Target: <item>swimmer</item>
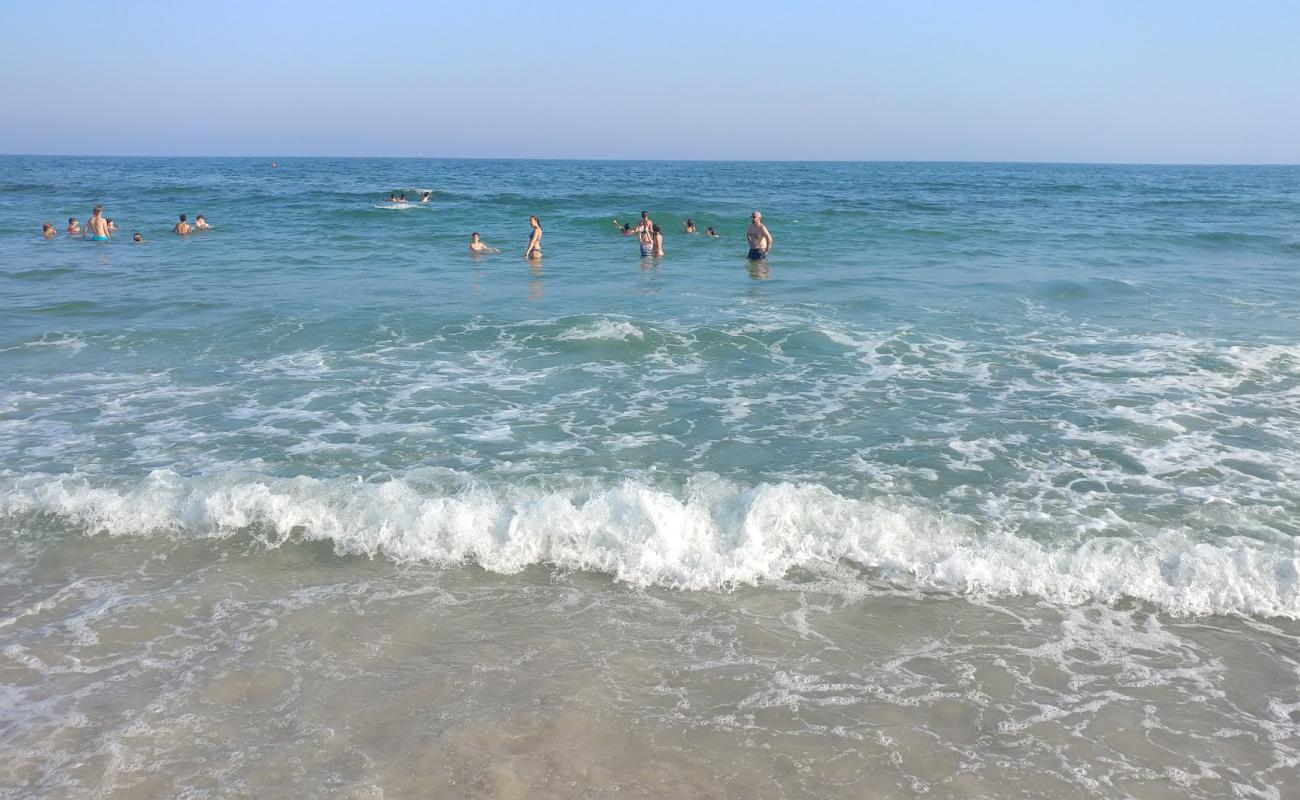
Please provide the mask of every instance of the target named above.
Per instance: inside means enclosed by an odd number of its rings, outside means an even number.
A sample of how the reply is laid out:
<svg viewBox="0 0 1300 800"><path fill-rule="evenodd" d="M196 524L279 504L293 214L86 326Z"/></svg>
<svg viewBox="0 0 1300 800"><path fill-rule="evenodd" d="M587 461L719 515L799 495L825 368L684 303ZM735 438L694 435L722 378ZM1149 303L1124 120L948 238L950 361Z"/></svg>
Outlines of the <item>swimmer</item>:
<svg viewBox="0 0 1300 800"><path fill-rule="evenodd" d="M652 230L653 222L649 217L647 211L642 211L640 221L637 226L637 232L640 233L643 228L647 231Z"/></svg>
<svg viewBox="0 0 1300 800"><path fill-rule="evenodd" d="M643 258L654 254L654 235L653 224L645 224L643 219L643 224L639 225L636 230L640 249L640 253Z"/></svg>
<svg viewBox="0 0 1300 800"><path fill-rule="evenodd" d="M531 215L529 218L531 228L529 241L524 256L527 259L540 259L542 255L541 242L543 233L540 219L535 215Z"/></svg>
<svg viewBox="0 0 1300 800"><path fill-rule="evenodd" d="M751 223L747 232L747 238L749 245L748 260L761 260L767 258L773 242L770 232L763 222L761 212L756 210L751 216Z"/></svg>
<svg viewBox="0 0 1300 800"><path fill-rule="evenodd" d="M719 235L714 228L710 226L706 230L706 236L715 238L719 236Z"/></svg>
<svg viewBox="0 0 1300 800"><path fill-rule="evenodd" d="M205 216L202 214L198 214L194 226L195 229L210 229L212 226L207 222Z"/></svg>
<svg viewBox="0 0 1300 800"><path fill-rule="evenodd" d="M106 220L108 227L108 231L113 232L119 230L118 226L117 226L112 218L107 218Z"/></svg>
<svg viewBox="0 0 1300 800"><path fill-rule="evenodd" d="M420 203L429 203L431 199L431 192L425 191L422 195Z"/></svg>
<svg viewBox="0 0 1300 800"><path fill-rule="evenodd" d="M66 233L73 235L81 235L82 232L78 220L75 218L69 218Z"/></svg>
<svg viewBox="0 0 1300 800"><path fill-rule="evenodd" d="M613 223L615 227L620 233L624 237L635 235L636 232L632 228L631 224L625 223L621 225L617 219L613 219Z"/></svg>
<svg viewBox="0 0 1300 800"><path fill-rule="evenodd" d="M182 236L190 234L193 230L192 226L187 221L187 214L179 214L179 222L174 226L173 231L175 233Z"/></svg>
<svg viewBox="0 0 1300 800"><path fill-rule="evenodd" d="M272 163L271 161L271 166L272 168L276 168L278 167L278 163L273 161Z"/></svg>
<svg viewBox="0 0 1300 800"><path fill-rule="evenodd" d="M103 216L103 207L100 205L96 205L93 210L84 230L84 235L89 236L93 241L102 242L110 241L110 229L107 221Z"/></svg>
<svg viewBox="0 0 1300 800"><path fill-rule="evenodd" d="M688 234L692 234L697 232L696 226L693 219L688 218L684 224L684 231Z"/></svg>
<svg viewBox="0 0 1300 800"><path fill-rule="evenodd" d="M51 223L45 222L43 225L43 230L42 234L45 239L54 239L57 235L57 231Z"/></svg>
<svg viewBox="0 0 1300 800"><path fill-rule="evenodd" d="M143 243L143 238L140 232L135 232L132 238L134 243Z"/></svg>
<svg viewBox="0 0 1300 800"><path fill-rule="evenodd" d="M663 243L664 237L659 225L655 223L652 227L653 235L653 255L662 257L665 253Z"/></svg>
<svg viewBox="0 0 1300 800"><path fill-rule="evenodd" d="M397 203L398 199L396 193L390 193L390 197L388 198L388 202L393 203Z"/></svg>
<svg viewBox="0 0 1300 800"><path fill-rule="evenodd" d="M469 246L470 252L479 254L490 253L494 254L502 252L497 248L487 245L481 241L479 233L475 232L471 234L471 240Z"/></svg>
<svg viewBox="0 0 1300 800"><path fill-rule="evenodd" d="M400 196L399 202L403 203L407 203L408 202L407 197L405 193L402 193Z"/></svg>

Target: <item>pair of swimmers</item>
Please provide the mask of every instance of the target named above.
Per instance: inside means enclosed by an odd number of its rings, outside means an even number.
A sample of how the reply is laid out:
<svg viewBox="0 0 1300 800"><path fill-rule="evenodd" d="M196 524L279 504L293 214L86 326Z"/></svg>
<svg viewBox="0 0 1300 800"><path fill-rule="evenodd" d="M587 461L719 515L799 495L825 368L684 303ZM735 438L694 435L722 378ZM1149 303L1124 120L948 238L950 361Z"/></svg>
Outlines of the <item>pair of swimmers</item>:
<svg viewBox="0 0 1300 800"><path fill-rule="evenodd" d="M542 235L542 228L540 218L532 214L529 218L530 227L529 241L523 258L530 260L540 259L542 255L541 245ZM478 254L501 253L500 249L486 244L482 241L479 232L474 232L471 236L469 248L472 253Z"/></svg>
<svg viewBox="0 0 1300 800"><path fill-rule="evenodd" d="M207 221L203 214L199 214L196 218L195 222L191 225L188 221L186 214L180 214L178 223L173 227L173 233L183 236L191 233L197 230L206 230L212 227Z"/></svg>
<svg viewBox="0 0 1300 800"><path fill-rule="evenodd" d="M388 202L393 203L407 203L409 202L405 193L403 193L399 196L395 193L391 193ZM431 191L423 191L420 201L422 203L429 203L431 198Z"/></svg>
<svg viewBox="0 0 1300 800"><path fill-rule="evenodd" d="M684 232L687 234L697 233L697 229L693 219L688 218L684 223ZM719 235L712 226L706 227L705 235L716 239Z"/></svg>

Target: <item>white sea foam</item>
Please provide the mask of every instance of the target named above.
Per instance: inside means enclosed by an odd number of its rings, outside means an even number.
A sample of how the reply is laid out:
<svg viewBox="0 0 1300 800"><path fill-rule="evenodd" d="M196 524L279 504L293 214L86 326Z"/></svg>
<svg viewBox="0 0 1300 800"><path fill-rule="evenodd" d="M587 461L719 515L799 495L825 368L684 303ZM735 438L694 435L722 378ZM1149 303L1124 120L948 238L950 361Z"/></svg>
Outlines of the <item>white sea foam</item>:
<svg viewBox="0 0 1300 800"><path fill-rule="evenodd" d="M634 585L703 590L782 581L793 569L823 570L846 561L875 572L880 578L979 596L1030 594L1065 604L1135 597L1174 613L1233 613L1300 618L1300 551L1295 544L1267 544L1240 536L1206 544L1174 530L1139 539L1102 535L1079 543L1046 544L981 521L906 504L846 498L818 485L783 483L746 487L709 475L697 476L678 491L630 481L617 485L584 484L563 490L481 485L459 476L434 488L417 476L380 482L239 476L186 478L164 469L133 485L114 486L84 478L45 476L9 477L0 482L0 516L51 515L91 532L119 535L157 534L224 537L247 531L272 547L296 540L328 540L339 553L446 563L472 561L489 570L509 574L535 564L601 572Z"/></svg>
<svg viewBox="0 0 1300 800"><path fill-rule="evenodd" d="M580 326L571 328L559 334L555 338L561 340L610 340L627 341L633 339L644 339L644 333L632 323L624 320L601 318L588 325Z"/></svg>

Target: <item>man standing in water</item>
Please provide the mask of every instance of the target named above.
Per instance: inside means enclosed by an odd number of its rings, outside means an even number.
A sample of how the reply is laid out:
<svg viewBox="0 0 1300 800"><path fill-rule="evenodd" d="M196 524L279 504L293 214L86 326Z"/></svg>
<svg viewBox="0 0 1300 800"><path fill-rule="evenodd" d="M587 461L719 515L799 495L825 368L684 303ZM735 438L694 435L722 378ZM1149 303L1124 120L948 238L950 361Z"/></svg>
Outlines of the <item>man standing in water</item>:
<svg viewBox="0 0 1300 800"><path fill-rule="evenodd" d="M765 259L770 251L773 240L769 230L762 221L761 212L755 211L751 216L751 224L748 229L747 236L750 249L747 258L754 261Z"/></svg>
<svg viewBox="0 0 1300 800"><path fill-rule="evenodd" d="M103 216L103 209L102 205L96 205L93 210L92 214L85 227L85 235L91 238L92 241L98 241L105 242L109 240L110 236L110 231L107 220Z"/></svg>

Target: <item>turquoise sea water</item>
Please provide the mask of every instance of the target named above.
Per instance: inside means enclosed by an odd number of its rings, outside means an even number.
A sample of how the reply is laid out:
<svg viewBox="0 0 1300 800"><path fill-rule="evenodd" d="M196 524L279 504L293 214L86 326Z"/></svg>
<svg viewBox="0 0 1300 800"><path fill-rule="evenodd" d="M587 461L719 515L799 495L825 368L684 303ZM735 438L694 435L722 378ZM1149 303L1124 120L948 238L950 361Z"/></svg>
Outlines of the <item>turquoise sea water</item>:
<svg viewBox="0 0 1300 800"><path fill-rule="evenodd" d="M924 787L971 796L1010 778L1035 796L1216 796L1236 785L1265 797L1296 788L1300 696L1300 168L1047 165L366 160L1 158L0 170L0 588L7 774L14 796L97 790L149 797L150 786L227 796L275 784L254 774L258 744L212 738L184 756L167 749L195 716L236 731L261 700L203 694L238 670L262 670L239 686L274 683L282 717L320 693L321 661L399 683L412 662L376 666L336 641L300 662L266 644L280 611L304 603L324 620L432 636L431 598L457 597L457 631L490 629L556 684L518 685L543 731L588 748L591 720L663 720L665 733L628 743L674 765L663 785L627 766L511 762L506 784L463 741L505 742L529 721L504 724L490 684L479 702L407 733L439 742L438 763L460 765L460 783L428 784L465 796L565 793L563 779L602 793L692 787L708 795L692 734L728 760L748 795L910 796ZM395 790L411 759L398 745L350 742L357 767L341 768L338 791ZM622 675L570 731L544 705L583 669ZM110 243L40 238L40 223L84 219L98 202L122 229ZM634 221L644 209L666 230L666 256L643 260L610 220ZM506 655L441 642L416 660L435 673L460 656L493 670ZM776 242L766 265L746 263L745 224L761 208ZM933 742L914 741L853 706L886 698L919 715L896 724ZM333 763L316 727L345 732L338 719L301 722L301 762ZM1162 687L1141 721L1111 722L1135 685ZM575 652L532 642L539 629L572 638L613 627ZM719 674L680 677L701 664L746 673L754 685L718 691ZM168 233L178 213L205 214L215 228L183 239ZM530 213L544 221L544 260L523 261ZM903 654L929 653L954 674L897 670ZM215 653L244 641L253 651L219 667L176 640ZM136 765L130 780L93 765L108 750ZM1109 738L1144 727L1169 733L1109 751ZM146 703L132 691L174 697L141 734ZM772 748L817 756L778 768L757 755ZM432 202L391 208L388 193L428 191ZM1229 696L1239 668L1261 688L1244 698ZM470 231L504 252L472 257ZM284 780L309 792L323 766ZM965 617L984 637L944 629L944 621ZM843 720L811 719L807 708L848 709ZM237 592L213 576L238 561ZM99 658L113 679L75 671ZM720 238L681 232L687 216ZM1001 647L1018 635L1022 670ZM1233 757L1259 765L1229 777ZM743 721L757 707L785 717Z"/></svg>

